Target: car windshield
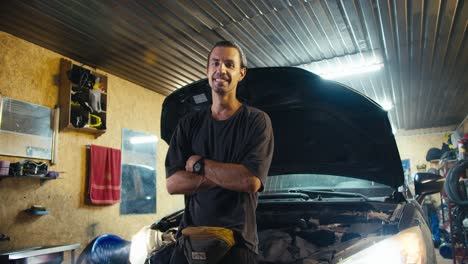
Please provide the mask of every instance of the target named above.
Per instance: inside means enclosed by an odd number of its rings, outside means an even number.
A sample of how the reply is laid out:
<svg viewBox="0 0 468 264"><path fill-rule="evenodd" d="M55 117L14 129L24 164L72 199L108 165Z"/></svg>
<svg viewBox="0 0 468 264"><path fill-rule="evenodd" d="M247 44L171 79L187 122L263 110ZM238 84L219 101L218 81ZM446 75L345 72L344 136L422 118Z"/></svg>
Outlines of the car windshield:
<svg viewBox="0 0 468 264"><path fill-rule="evenodd" d="M296 190L315 190L337 192L341 192L358 193L366 196L367 197L386 197L391 195L394 191L391 187L371 181L342 176L319 174L289 174L285 175L268 176L265 185L264 193L279 192L286 192Z"/></svg>

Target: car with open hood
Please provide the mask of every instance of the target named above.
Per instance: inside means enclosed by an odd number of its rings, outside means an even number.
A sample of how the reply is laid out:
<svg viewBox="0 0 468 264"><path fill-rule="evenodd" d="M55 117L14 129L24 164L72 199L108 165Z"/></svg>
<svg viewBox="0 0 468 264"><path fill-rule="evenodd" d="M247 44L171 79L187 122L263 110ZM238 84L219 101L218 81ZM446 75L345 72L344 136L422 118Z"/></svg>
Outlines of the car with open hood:
<svg viewBox="0 0 468 264"><path fill-rule="evenodd" d="M414 195L406 185L401 161L387 113L381 106L357 91L338 83L325 80L314 74L298 68L278 67L249 69L245 79L238 85L237 98L246 104L263 110L270 116L274 132L275 146L272 162L264 190L259 196L257 219L259 242L259 263L436 263L434 249L427 221L418 201L428 194L439 192L443 184L441 177L433 174L418 174L415 178ZM169 95L164 101L161 124L161 137L169 143L179 119L191 111L197 111L211 104L211 90L206 79L186 86ZM183 211L178 211L158 221L151 227L162 234L178 225Z"/></svg>

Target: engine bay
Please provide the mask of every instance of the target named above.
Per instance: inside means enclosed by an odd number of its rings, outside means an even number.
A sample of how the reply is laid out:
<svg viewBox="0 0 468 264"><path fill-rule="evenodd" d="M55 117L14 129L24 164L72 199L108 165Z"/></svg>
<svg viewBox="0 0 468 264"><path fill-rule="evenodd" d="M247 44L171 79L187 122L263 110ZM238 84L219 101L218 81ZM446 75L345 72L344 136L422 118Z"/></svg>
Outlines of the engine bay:
<svg viewBox="0 0 468 264"><path fill-rule="evenodd" d="M308 203L270 203L260 203L257 212L257 220L259 243L259 263L305 263L309 264L316 263L338 263L342 259L398 232L398 216L402 209L402 204L388 204L380 203L376 206L369 203L346 203L339 206L335 203L323 203L315 205Z"/></svg>

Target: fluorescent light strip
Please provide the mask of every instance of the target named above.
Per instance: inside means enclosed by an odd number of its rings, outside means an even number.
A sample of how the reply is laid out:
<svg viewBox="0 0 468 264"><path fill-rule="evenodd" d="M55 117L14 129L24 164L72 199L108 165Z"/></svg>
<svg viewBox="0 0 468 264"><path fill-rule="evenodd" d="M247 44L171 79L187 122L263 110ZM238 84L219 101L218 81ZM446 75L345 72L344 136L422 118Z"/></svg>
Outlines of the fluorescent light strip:
<svg viewBox="0 0 468 264"><path fill-rule="evenodd" d="M350 65L343 67L338 67L333 69L333 71L323 72L319 72L318 75L325 79L331 79L340 78L346 76L355 75L365 73L372 72L380 70L384 67L384 63L377 63L379 64L361 65Z"/></svg>

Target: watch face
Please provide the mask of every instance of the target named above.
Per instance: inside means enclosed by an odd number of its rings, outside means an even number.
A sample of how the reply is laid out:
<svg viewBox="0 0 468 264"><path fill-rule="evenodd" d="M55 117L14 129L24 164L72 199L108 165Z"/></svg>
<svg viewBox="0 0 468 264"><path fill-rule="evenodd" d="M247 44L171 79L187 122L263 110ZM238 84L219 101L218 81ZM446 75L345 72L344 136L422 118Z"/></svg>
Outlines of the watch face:
<svg viewBox="0 0 468 264"><path fill-rule="evenodd" d="M198 161L197 163L195 163L193 168L194 172L198 173L198 171L199 173L201 169L201 165Z"/></svg>

